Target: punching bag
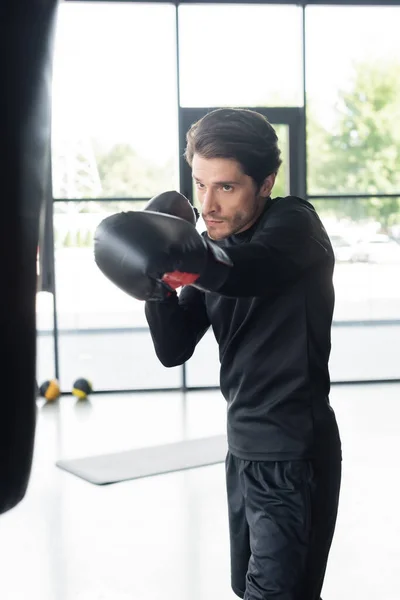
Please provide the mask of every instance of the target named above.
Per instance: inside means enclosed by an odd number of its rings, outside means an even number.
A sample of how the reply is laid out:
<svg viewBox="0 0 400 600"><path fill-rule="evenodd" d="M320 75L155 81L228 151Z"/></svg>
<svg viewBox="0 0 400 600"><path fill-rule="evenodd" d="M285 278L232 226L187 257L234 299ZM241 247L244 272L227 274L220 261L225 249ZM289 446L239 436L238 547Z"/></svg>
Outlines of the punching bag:
<svg viewBox="0 0 400 600"><path fill-rule="evenodd" d="M51 72L57 0L2 0L0 10L0 187L1 200L0 231L1 288L0 293L0 364L1 376L0 399L0 514L18 505L26 493L31 470L35 431L36 409L36 318L35 310L37 281L36 259L39 240L39 227L40 215L46 194L52 193L49 189L51 162Z"/></svg>

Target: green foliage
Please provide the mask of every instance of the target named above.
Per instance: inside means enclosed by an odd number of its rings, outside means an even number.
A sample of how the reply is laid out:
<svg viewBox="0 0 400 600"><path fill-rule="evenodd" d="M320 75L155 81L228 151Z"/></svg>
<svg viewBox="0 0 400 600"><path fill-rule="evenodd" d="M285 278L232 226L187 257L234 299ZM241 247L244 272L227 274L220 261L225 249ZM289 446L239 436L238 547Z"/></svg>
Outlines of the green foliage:
<svg viewBox="0 0 400 600"><path fill-rule="evenodd" d="M395 193L400 190L400 171L399 167L400 145L400 62L361 62L355 65L353 80L349 88L340 92L337 107L337 118L336 125L331 132L320 126L313 117L313 112L310 106L308 128L309 150L309 190L314 194L323 193L332 194L354 194ZM399 221L400 202L398 198L388 199L376 198L363 205L362 212L364 216L373 217L380 222L383 229ZM360 211L356 201L347 202L347 216L355 217Z"/></svg>
<svg viewBox="0 0 400 600"><path fill-rule="evenodd" d="M72 235L70 231L68 231L64 239L63 246L66 247L73 247L74 245L73 238L72 240Z"/></svg>
<svg viewBox="0 0 400 600"><path fill-rule="evenodd" d="M77 247L81 247L84 245L83 242L83 238L81 230L77 230L75 238L75 243Z"/></svg>
<svg viewBox="0 0 400 600"><path fill-rule="evenodd" d="M93 246L94 242L94 234L92 231L88 230L86 233L86 235L84 238L83 244L84 246L89 248Z"/></svg>
<svg viewBox="0 0 400 600"><path fill-rule="evenodd" d="M107 153L100 153L96 156L102 188L102 197L149 197L171 188L174 177L174 169L172 161L163 166L158 166L140 157L130 145L125 143L115 144Z"/></svg>

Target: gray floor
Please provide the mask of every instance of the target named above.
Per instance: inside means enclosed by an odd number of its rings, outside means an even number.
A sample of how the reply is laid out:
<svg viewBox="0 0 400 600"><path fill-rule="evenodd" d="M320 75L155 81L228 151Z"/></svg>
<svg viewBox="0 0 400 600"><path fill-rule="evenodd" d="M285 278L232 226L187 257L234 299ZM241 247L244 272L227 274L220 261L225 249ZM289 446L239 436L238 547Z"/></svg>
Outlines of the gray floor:
<svg viewBox="0 0 400 600"><path fill-rule="evenodd" d="M58 404L40 405L34 467L28 495L18 507L0 518L0 597L9 600L230 600L235 598L229 587L229 554L223 465L102 487L97 487L55 468L54 461L61 457L76 457L152 445L224 432L224 402L218 393L197 392L184 397L178 393L95 396L86 405L66 396ZM332 400L341 428L345 460L340 514L324 589L323 600L398 600L400 596L400 562L399 459L400 385L387 385L333 387Z"/></svg>

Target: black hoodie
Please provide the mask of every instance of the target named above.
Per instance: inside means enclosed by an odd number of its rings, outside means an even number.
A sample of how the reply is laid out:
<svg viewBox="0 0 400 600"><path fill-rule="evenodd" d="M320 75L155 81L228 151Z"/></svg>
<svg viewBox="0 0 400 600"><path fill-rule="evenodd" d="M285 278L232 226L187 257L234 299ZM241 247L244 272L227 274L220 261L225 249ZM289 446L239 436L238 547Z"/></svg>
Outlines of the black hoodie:
<svg viewBox="0 0 400 600"><path fill-rule="evenodd" d="M264 211L252 228L218 242L234 263L228 276L217 290L205 292L190 286L184 287L179 295L162 302L146 302L145 312L158 358L166 366L175 366L189 360L197 344L211 324L219 346L221 391L227 401L228 443L230 452L240 458L251 460L286 460L339 457L341 452L339 435L334 414L329 402L330 381L328 367L331 345L331 327L334 304L333 274L334 254L327 234L311 203L295 197L268 199ZM212 279L205 272L198 282L205 288Z"/></svg>

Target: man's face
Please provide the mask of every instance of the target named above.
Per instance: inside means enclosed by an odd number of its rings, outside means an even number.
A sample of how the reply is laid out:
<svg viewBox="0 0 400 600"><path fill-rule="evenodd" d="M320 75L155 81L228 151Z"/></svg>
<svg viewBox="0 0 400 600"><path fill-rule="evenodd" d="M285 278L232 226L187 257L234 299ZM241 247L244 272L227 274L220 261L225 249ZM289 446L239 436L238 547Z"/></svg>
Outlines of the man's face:
<svg viewBox="0 0 400 600"><path fill-rule="evenodd" d="M218 240L243 231L251 227L263 210L265 199L269 196L275 181L275 173L266 178L260 190L258 190L253 179L244 173L239 163L231 159L217 158L207 159L195 153L192 164L192 174L196 185L198 198L202 208L202 214L210 239Z"/></svg>

